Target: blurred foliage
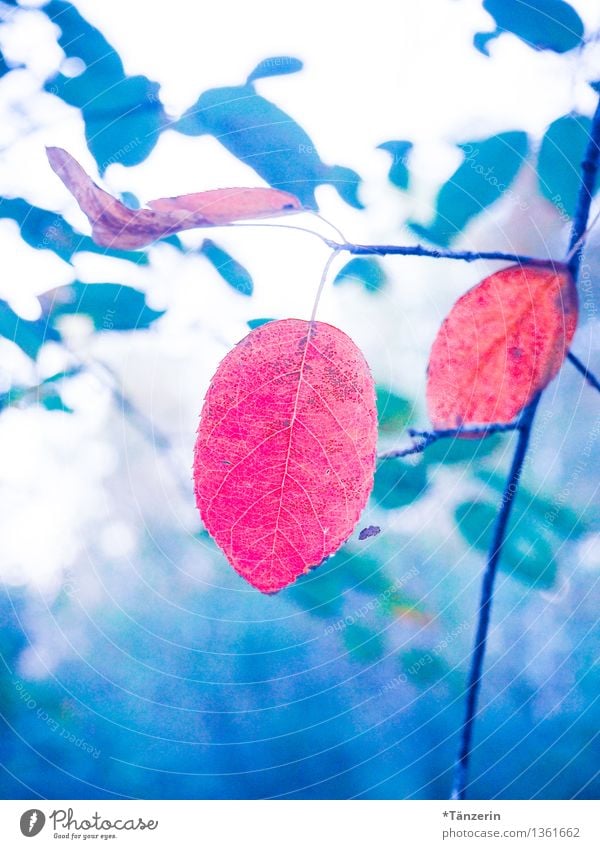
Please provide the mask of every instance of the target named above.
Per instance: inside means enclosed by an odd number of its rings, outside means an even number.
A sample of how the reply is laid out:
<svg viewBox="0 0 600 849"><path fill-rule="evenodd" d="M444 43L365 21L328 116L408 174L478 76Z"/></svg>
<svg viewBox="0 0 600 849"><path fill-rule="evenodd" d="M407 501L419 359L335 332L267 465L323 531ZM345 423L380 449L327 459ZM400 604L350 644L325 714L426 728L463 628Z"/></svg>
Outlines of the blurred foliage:
<svg viewBox="0 0 600 849"><path fill-rule="evenodd" d="M504 32L511 32L534 49L541 50L547 49L562 53L575 49L582 44L584 29L581 19L571 5L561 0L483 0L483 7L495 19L497 26L493 33L477 33L474 40L475 47L485 55L489 55L488 42Z"/></svg>
<svg viewBox="0 0 600 849"><path fill-rule="evenodd" d="M541 193L556 205L560 212L571 218L574 214L576 199L580 182L581 165L588 144L591 121L588 117L576 114L570 114L557 119L548 128L543 138L538 157L537 169Z"/></svg>
<svg viewBox="0 0 600 849"><path fill-rule="evenodd" d="M457 145L464 155L464 160L440 190L436 202L435 218L428 226L411 221L409 226L416 235L436 244L446 247L461 233L471 219L501 197L509 188L527 156L529 144L527 134L521 131L502 132L486 139L469 142Z"/></svg>
<svg viewBox="0 0 600 849"><path fill-rule="evenodd" d="M350 282L358 282L367 292L378 292L383 288L387 281L387 277L381 265L376 259L370 258L359 257L353 259L346 263L338 273L333 281L334 285L340 285Z"/></svg>
<svg viewBox="0 0 600 849"><path fill-rule="evenodd" d="M200 253L209 261L222 277L230 286L241 294L248 296L252 295L253 291L253 283L252 278L246 268L234 259L223 249L210 239L205 239L200 249Z"/></svg>
<svg viewBox="0 0 600 849"><path fill-rule="evenodd" d="M360 178L352 169L339 166L327 166L321 160L312 140L294 119L274 104L257 93L251 81L239 86L212 89L203 93L171 128L190 136L211 134L231 153L242 162L251 167L271 186L295 194L307 208L316 209L314 191L318 185L328 183L334 186L342 198L353 207L361 209L362 205L358 197ZM273 74L296 72L302 65L291 58L288 65L279 64L280 60L266 59L263 64Z"/></svg>
<svg viewBox="0 0 600 849"><path fill-rule="evenodd" d="M388 175L390 182L398 188L404 190L408 190L410 177L407 162L408 156L413 146L411 142L407 141L389 141L379 145L378 148L390 153L392 157L392 163Z"/></svg>

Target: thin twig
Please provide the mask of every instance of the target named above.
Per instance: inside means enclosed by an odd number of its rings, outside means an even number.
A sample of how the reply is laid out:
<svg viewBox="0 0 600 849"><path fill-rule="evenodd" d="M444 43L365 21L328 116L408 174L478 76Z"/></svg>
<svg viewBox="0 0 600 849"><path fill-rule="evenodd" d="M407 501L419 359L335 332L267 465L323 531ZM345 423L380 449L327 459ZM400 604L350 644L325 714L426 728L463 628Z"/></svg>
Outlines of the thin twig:
<svg viewBox="0 0 600 849"><path fill-rule="evenodd" d="M568 359L583 376L590 385L598 391L600 391L600 380L587 368L583 362L576 357L570 350L567 355Z"/></svg>
<svg viewBox="0 0 600 849"><path fill-rule="evenodd" d="M409 437L418 438L421 442L413 442L412 446L402 449L394 449L378 454L378 459L388 459L399 458L423 452L428 447L443 438L454 438L464 436L484 438L497 433L502 433L516 430L521 427L520 421L506 423L495 423L479 426L467 426L451 429L444 429L429 431L423 431L412 429L408 430Z"/></svg>
<svg viewBox="0 0 600 849"><path fill-rule="evenodd" d="M405 246L399 245L366 245L347 243L339 243L330 240L326 240L330 247L339 251L345 251L355 255L396 255L426 257L459 260L470 262L481 260L505 261L529 266L559 268L564 267L564 262L549 258L542 258L498 251L481 252L445 250L425 247L418 245Z"/></svg>
<svg viewBox="0 0 600 849"><path fill-rule="evenodd" d="M541 392L521 414L518 441L497 517L483 581L478 617L477 630L468 679L466 704L458 758L454 769L451 799L466 799L468 783L468 772L473 740L474 725L478 710L478 701L486 649L496 573L501 555L511 511L526 455L535 414ZM600 156L600 99L592 121L589 141L582 166L581 183L579 189L569 245L569 251L578 246L568 260L568 267L575 281L577 280L585 240L583 236L586 231L591 203L596 181Z"/></svg>
<svg viewBox="0 0 600 849"><path fill-rule="evenodd" d="M481 592L477 629L467 688L465 720L463 726L458 761L455 769L451 799L464 799L466 795L469 762L472 744L474 722L477 714L477 706L487 640L493 595L494 582L515 495L520 479L530 437L532 424L540 395L527 407L520 424L519 436L495 525Z"/></svg>

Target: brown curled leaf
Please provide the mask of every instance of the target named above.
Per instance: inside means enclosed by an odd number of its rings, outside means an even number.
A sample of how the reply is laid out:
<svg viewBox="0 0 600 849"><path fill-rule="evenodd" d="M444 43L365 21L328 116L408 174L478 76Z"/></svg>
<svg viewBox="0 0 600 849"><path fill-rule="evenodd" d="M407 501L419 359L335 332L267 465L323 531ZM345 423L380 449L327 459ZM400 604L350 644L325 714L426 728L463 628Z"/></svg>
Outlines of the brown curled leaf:
<svg viewBox="0 0 600 849"><path fill-rule="evenodd" d="M232 188L211 190L176 197L153 200L149 203L150 209L131 209L95 184L91 178L71 155L61 148L48 147L47 155L52 168L75 198L90 222L94 241L101 246L131 249L141 248L162 237L190 229L223 225L239 220L269 217L300 211L302 207L300 201L290 193L268 188Z"/></svg>

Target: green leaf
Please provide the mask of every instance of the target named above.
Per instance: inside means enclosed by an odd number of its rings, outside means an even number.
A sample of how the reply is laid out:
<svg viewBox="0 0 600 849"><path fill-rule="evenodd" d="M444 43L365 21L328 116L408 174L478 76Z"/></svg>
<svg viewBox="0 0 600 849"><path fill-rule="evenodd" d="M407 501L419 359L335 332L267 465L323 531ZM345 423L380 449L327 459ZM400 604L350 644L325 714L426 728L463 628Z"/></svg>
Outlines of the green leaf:
<svg viewBox="0 0 600 849"><path fill-rule="evenodd" d="M410 465L401 459L393 458L380 461L376 471L372 496L383 509L394 509L405 506L415 501L423 494L427 487L427 477L425 464Z"/></svg>
<svg viewBox="0 0 600 849"><path fill-rule="evenodd" d="M343 266L333 281L334 285L340 285L347 282L356 282L363 286L368 292L376 292L382 289L387 281L387 277L383 269L380 264L376 259L359 257L351 260Z"/></svg>
<svg viewBox="0 0 600 849"><path fill-rule="evenodd" d="M541 193L548 199L563 213L570 217L574 214L577 196L581 180L581 165L590 137L591 122L589 118L576 114L570 114L557 119L548 128L544 136L538 157L537 170Z"/></svg>
<svg viewBox="0 0 600 849"><path fill-rule="evenodd" d="M205 239L200 250L221 276L232 288L244 295L249 296L253 294L253 282L251 276L244 266L231 257L227 252L218 246L211 239Z"/></svg>
<svg viewBox="0 0 600 849"><path fill-rule="evenodd" d="M404 430L411 421L412 417L412 408L413 406L409 400L396 394L389 388L380 385L376 387L376 396L379 427L380 431L387 433Z"/></svg>
<svg viewBox="0 0 600 849"><path fill-rule="evenodd" d="M418 236L446 248L458 234L459 235L472 218L503 196L515 178L528 153L528 136L522 130L501 133L489 138L458 145L464 155L464 161L442 187L437 197L435 217L429 226L410 221L409 226Z"/></svg>
<svg viewBox="0 0 600 849"><path fill-rule="evenodd" d="M557 566L553 554L553 546L544 530L529 512L520 512L514 509L507 530L500 559L500 568L522 582L537 589L548 589L556 582ZM499 506L483 501L471 501L460 504L456 510L455 517L460 532L469 545L482 552L488 552L491 545L494 528Z"/></svg>
<svg viewBox="0 0 600 849"><path fill-rule="evenodd" d="M145 330L164 313L147 307L144 294L130 287L112 283L98 283L88 284L76 282L67 286L57 288L41 297L41 302L54 323L59 316L82 314L90 317L96 330L114 331Z"/></svg>

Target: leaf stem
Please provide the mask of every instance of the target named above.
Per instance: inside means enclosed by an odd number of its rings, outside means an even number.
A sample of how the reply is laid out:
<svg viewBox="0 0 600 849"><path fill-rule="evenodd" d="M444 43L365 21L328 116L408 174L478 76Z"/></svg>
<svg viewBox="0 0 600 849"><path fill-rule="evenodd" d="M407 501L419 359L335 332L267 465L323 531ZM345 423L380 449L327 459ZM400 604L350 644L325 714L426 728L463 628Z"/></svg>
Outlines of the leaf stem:
<svg viewBox="0 0 600 849"><path fill-rule="evenodd" d="M497 517L483 580L475 641L471 661L466 696L465 715L462 727L458 758L454 768L451 799L465 799L469 782L468 771L472 748L474 725L477 716L479 695L486 649L496 573L502 551L511 510L525 460L536 410L541 396L540 392L530 405L522 412L519 424L519 436ZM585 240L585 236L600 160L600 98L592 122L589 140L581 169L581 179L572 226L567 264L575 282L578 276ZM570 361L579 364L577 358L569 354ZM586 368L585 375L589 380Z"/></svg>

